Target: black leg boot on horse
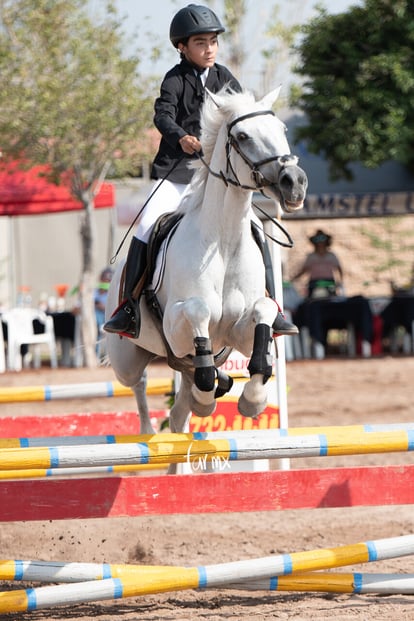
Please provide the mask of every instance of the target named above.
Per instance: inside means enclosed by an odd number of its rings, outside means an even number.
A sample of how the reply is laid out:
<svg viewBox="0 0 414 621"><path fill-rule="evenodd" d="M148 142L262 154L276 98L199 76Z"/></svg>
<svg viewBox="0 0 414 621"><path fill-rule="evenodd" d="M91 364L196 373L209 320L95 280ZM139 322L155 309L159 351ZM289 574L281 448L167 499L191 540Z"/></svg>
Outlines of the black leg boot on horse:
<svg viewBox="0 0 414 621"><path fill-rule="evenodd" d="M107 332L123 335L134 338L138 338L140 330L141 319L139 308L139 300L143 287L147 265L147 244L133 236L128 253L125 270L124 299L115 311L111 318L104 324L103 329Z"/></svg>
<svg viewBox="0 0 414 621"><path fill-rule="evenodd" d="M265 268L265 281L267 293L275 302L278 309L278 313L273 323L272 328L275 336L286 335L293 335L298 334L299 331L296 325L288 321L282 312L280 307L276 299L273 268L270 252L266 240L262 241L263 244L262 249L263 257Z"/></svg>

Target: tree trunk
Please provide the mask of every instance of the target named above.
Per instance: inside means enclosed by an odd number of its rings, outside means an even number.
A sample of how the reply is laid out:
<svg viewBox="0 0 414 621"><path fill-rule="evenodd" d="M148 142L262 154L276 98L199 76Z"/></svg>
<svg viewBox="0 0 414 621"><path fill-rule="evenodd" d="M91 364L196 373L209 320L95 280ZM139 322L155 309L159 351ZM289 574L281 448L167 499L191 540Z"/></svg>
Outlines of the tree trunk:
<svg viewBox="0 0 414 621"><path fill-rule="evenodd" d="M93 216L94 205L92 192L88 192L83 195L82 200L84 206L84 210L81 227L82 253L82 271L80 283L80 298L81 330L84 365L89 368L95 368L97 365L96 346L97 336L97 329L94 305L95 274L94 263L95 234Z"/></svg>

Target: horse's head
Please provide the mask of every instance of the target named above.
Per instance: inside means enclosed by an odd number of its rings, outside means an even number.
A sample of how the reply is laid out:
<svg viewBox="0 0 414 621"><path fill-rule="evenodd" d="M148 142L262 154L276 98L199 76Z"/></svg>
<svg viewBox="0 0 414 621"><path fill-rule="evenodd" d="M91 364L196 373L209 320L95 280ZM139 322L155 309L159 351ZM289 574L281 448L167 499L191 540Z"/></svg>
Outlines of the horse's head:
<svg viewBox="0 0 414 621"><path fill-rule="evenodd" d="M260 191L277 199L285 212L292 212L302 208L306 193L308 182L306 174L298 165L298 158L291 154L286 135L286 126L274 113L271 108L279 93L279 88L257 102L250 93L226 94L222 92L209 97L212 105L221 110L225 120L226 164L226 171L220 173L226 182L247 190Z"/></svg>

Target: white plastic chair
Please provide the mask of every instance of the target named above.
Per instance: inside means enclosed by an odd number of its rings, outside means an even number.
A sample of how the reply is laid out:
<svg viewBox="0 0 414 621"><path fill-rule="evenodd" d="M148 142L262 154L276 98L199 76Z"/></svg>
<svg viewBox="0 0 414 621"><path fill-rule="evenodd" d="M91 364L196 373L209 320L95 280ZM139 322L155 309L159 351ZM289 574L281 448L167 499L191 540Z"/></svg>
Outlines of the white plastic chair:
<svg viewBox="0 0 414 621"><path fill-rule="evenodd" d="M33 359L35 368L40 368L41 363L40 356L40 350L42 345L48 346L50 361L52 368L57 368L57 352L53 321L52 317L48 316L42 311L37 309L16 307L3 313L1 318L7 325L7 365L9 370L21 371L22 367L21 345L33 346L34 354ZM38 320L44 327L44 332L35 335L33 321Z"/></svg>

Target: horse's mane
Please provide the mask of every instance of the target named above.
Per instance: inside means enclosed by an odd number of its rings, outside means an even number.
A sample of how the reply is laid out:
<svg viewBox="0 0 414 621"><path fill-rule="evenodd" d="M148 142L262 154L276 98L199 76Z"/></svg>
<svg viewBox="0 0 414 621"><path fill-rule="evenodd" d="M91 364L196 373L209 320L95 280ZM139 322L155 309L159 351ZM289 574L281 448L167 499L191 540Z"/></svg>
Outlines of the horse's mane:
<svg viewBox="0 0 414 621"><path fill-rule="evenodd" d="M252 93L248 91L238 92L231 90L228 86L224 86L216 95L206 92L205 102L202 107L200 120L201 132L201 141L203 152L203 158L207 164L210 164L214 148L216 144L218 134L225 119L235 118L245 112L247 108L251 110L255 103L255 99ZM196 160L190 164L196 171L191 182L190 187L183 200L180 209L187 211L196 208L201 204L207 179L209 173L207 168L200 160Z"/></svg>

